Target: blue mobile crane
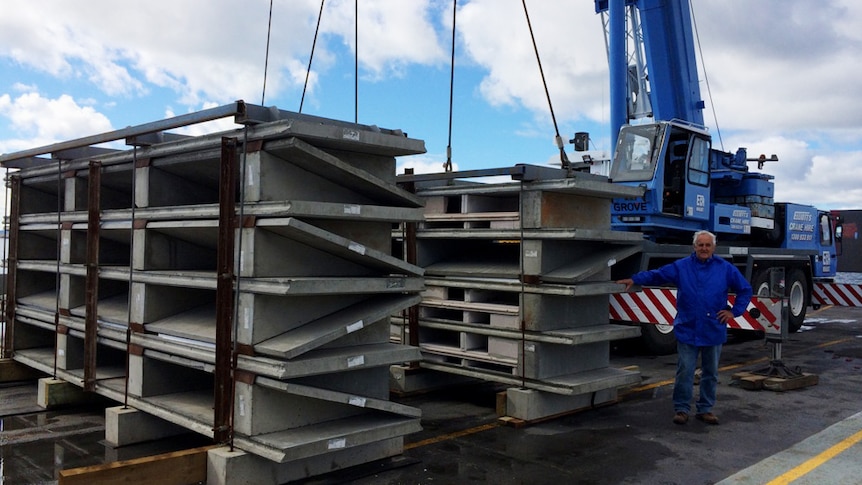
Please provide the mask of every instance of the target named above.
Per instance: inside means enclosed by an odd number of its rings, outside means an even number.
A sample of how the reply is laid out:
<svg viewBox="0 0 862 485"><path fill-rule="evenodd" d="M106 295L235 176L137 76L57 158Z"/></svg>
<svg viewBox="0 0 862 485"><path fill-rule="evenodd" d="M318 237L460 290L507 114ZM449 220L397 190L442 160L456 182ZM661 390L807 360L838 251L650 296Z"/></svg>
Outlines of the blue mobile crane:
<svg viewBox="0 0 862 485"><path fill-rule="evenodd" d="M782 290L788 299L790 332L796 332L803 324L814 281L831 281L836 271L835 239L829 213L807 205L774 201L774 176L748 169L751 162L761 171L766 162L777 161L777 156L749 158L744 147L733 153L713 149L711 136L704 125L703 110L706 104L701 98L689 0L595 0L596 10L605 19L610 71L611 131L615 148L609 176L613 183L644 187L644 196L636 199L615 199L612 204L612 227L617 230L643 232L645 239L643 252L614 266L614 277L624 277L635 271L654 268L691 253L692 232L703 229L716 233L720 243L716 254L733 261L752 283L756 295L768 296ZM675 350L675 340L669 326L643 325L643 341L655 353L668 353ZM775 278L773 272L780 269L785 278Z"/></svg>

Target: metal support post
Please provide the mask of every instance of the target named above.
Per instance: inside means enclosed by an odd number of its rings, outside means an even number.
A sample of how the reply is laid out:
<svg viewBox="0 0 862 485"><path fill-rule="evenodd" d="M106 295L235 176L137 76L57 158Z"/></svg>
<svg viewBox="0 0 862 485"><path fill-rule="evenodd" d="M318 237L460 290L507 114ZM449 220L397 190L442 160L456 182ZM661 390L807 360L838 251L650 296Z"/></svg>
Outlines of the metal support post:
<svg viewBox="0 0 862 485"><path fill-rule="evenodd" d="M86 253L85 306L84 373L84 383L83 387L85 391L95 391L97 354L98 314L99 260L100 214L101 163L92 160L89 165L87 246Z"/></svg>
<svg viewBox="0 0 862 485"><path fill-rule="evenodd" d="M234 297L233 293L234 277L234 252L237 222L235 214L237 175L237 138L226 138L222 138L221 150L219 193L219 221L217 251L216 327L215 371L214 394L214 441L221 443L229 442L231 433L232 395L233 385L231 367L233 346L232 339Z"/></svg>
<svg viewBox="0 0 862 485"><path fill-rule="evenodd" d="M9 179L10 189L10 204L9 229L7 234L8 248L8 254L6 272L5 328L3 347L3 358L9 358L14 350L14 337L16 302L16 282L18 255L19 225L21 184L21 176L13 176Z"/></svg>

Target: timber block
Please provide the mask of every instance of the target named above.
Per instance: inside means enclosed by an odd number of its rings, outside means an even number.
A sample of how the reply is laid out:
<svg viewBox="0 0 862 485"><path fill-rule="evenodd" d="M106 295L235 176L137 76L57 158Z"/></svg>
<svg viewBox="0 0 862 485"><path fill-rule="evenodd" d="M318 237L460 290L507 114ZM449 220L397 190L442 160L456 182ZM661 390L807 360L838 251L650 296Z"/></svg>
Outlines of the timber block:
<svg viewBox="0 0 862 485"><path fill-rule="evenodd" d="M733 374L731 379L734 383L738 384L740 388L747 390L759 390L763 389L763 383L769 376L755 374L746 371Z"/></svg>
<svg viewBox="0 0 862 485"><path fill-rule="evenodd" d="M781 378L777 377L772 377L764 381L763 384L764 389L775 391L786 391L808 387L819 384L819 377L815 374L803 373L799 376Z"/></svg>
<svg viewBox="0 0 862 485"><path fill-rule="evenodd" d="M799 376L787 377L762 375L750 372L740 372L732 375L732 379L740 388L748 390L760 390L764 389L778 392L798 389L815 385L819 383L819 377L815 374L803 373Z"/></svg>

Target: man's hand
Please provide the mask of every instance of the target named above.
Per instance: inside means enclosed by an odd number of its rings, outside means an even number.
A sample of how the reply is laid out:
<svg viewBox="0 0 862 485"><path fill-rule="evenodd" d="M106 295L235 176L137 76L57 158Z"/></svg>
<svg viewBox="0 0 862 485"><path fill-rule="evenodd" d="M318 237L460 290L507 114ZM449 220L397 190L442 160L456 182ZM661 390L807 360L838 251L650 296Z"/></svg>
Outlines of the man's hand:
<svg viewBox="0 0 862 485"><path fill-rule="evenodd" d="M627 278L625 279L617 280L616 283L621 284L626 284L625 291L629 291L634 282L631 278Z"/></svg>
<svg viewBox="0 0 862 485"><path fill-rule="evenodd" d="M733 314L730 310L725 309L718 312L717 311L717 316L720 322L724 324L728 324L727 323L735 318Z"/></svg>

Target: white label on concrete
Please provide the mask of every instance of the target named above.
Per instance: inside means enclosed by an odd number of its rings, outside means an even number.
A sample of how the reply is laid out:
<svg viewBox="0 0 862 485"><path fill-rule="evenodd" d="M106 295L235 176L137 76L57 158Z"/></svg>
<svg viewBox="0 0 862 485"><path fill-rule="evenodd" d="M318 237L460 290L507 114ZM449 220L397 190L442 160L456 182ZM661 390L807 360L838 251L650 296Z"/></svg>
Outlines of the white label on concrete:
<svg viewBox="0 0 862 485"><path fill-rule="evenodd" d="M347 333L351 333L356 331L362 329L365 323L361 320L346 326L346 329Z"/></svg>
<svg viewBox="0 0 862 485"><path fill-rule="evenodd" d="M359 141L360 139L360 134L358 130L347 129L345 128L343 132L343 138L346 139L350 140Z"/></svg>
<svg viewBox="0 0 862 485"><path fill-rule="evenodd" d="M525 254L525 257L533 258L537 258L538 256L538 251L536 250L526 250L524 256Z"/></svg>
<svg viewBox="0 0 862 485"><path fill-rule="evenodd" d="M58 351L57 352L59 356L63 356L65 353L64 349L58 349Z"/></svg>
<svg viewBox="0 0 862 485"><path fill-rule="evenodd" d="M255 185L255 172L254 167L248 166L246 172L246 176L247 186L250 187L254 187Z"/></svg>
<svg viewBox="0 0 862 485"><path fill-rule="evenodd" d="M250 327L251 315L251 308L247 307L244 308L243 319L243 323L244 329L249 329Z"/></svg>
<svg viewBox="0 0 862 485"><path fill-rule="evenodd" d="M524 347L526 352L535 352L535 344L531 343L527 343Z"/></svg>
<svg viewBox="0 0 862 485"><path fill-rule="evenodd" d="M347 360L347 364L348 368L358 366L364 365L364 355L359 355L361 356L356 356L348 358Z"/></svg>
<svg viewBox="0 0 862 485"><path fill-rule="evenodd" d="M351 204L347 204L345 205L344 206L344 214L356 215L360 215L361 211L361 206L359 205Z"/></svg>
<svg viewBox="0 0 862 485"><path fill-rule="evenodd" d="M328 450L345 448L346 446L346 438L341 437L343 438L335 438L328 441Z"/></svg>
<svg viewBox="0 0 862 485"><path fill-rule="evenodd" d="M240 394L239 399L239 412L240 416L245 416L245 407L244 396Z"/></svg>
<svg viewBox="0 0 862 485"><path fill-rule="evenodd" d="M366 404L366 398L358 396L351 396L349 399L349 404L355 406L362 407L364 408Z"/></svg>
<svg viewBox="0 0 862 485"><path fill-rule="evenodd" d="M617 262L615 258L612 258L608 260L607 266L609 267L613 266Z"/></svg>
<svg viewBox="0 0 862 485"><path fill-rule="evenodd" d="M361 255L365 255L366 248L362 245L358 243L354 242L350 242L348 249L357 253Z"/></svg>

